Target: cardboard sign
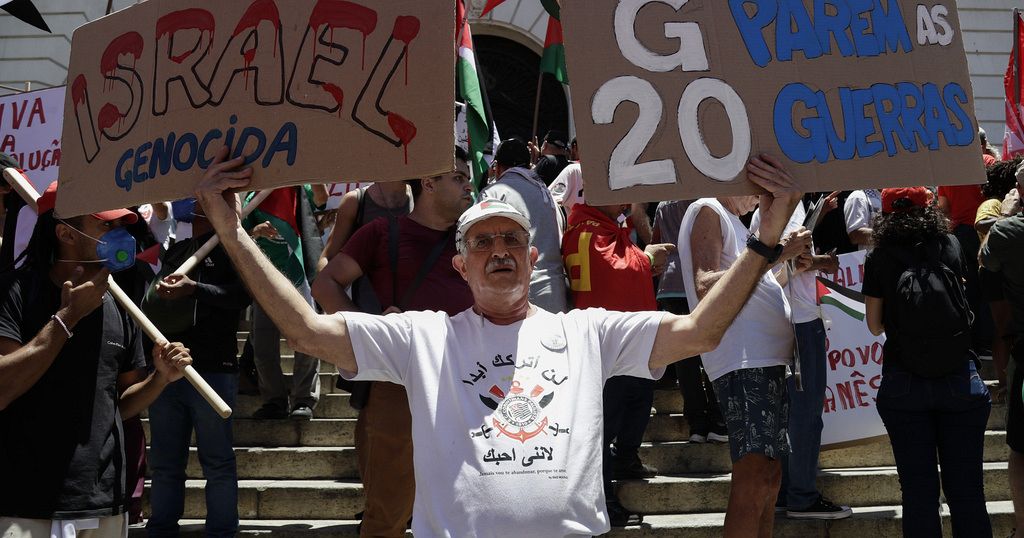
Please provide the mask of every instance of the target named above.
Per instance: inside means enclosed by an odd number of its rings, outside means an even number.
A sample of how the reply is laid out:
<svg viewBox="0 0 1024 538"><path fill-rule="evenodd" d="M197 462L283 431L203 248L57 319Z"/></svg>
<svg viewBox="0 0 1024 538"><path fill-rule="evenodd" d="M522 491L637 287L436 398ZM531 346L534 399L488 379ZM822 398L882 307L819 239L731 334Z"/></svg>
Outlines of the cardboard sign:
<svg viewBox="0 0 1024 538"><path fill-rule="evenodd" d="M148 0L78 28L73 34L57 212L68 215L188 196L216 151L225 143L254 170L254 189L308 183L330 183L343 176L386 181L444 173L453 169L452 104L454 100L454 4L449 0L288 0L237 0L217 2Z"/></svg>
<svg viewBox="0 0 1024 538"><path fill-rule="evenodd" d="M864 301L860 292L863 280L866 251L859 251L839 256L840 268L836 275L821 275L818 281L818 294L821 305L822 316L827 328L826 360L827 374L823 420L824 424L821 441L823 448L836 448L887 434L875 406L875 397L881 381L884 335L874 336L869 332L864 316Z"/></svg>
<svg viewBox="0 0 1024 538"><path fill-rule="evenodd" d="M977 135L973 96L955 1L861 0L590 0L565 2L562 11L568 69L572 74L573 106L589 203L600 204L751 194L758 189L746 179L744 167L750 156L765 152L780 157L804 191L869 187L977 183L985 181Z"/></svg>
<svg viewBox="0 0 1024 538"><path fill-rule="evenodd" d="M65 88L62 86L48 89L9 95L0 97L0 152L9 154L19 161L26 175L38 192L44 191L49 184L57 178L62 152L60 143L65 92Z"/></svg>

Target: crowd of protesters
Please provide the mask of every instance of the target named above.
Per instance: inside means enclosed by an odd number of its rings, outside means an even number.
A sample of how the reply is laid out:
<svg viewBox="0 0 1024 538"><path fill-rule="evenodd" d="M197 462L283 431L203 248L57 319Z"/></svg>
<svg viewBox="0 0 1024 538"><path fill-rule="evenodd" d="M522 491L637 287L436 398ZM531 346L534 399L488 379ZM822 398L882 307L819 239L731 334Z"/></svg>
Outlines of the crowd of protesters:
<svg viewBox="0 0 1024 538"><path fill-rule="evenodd" d="M889 436L903 493L903 528L905 536L941 536L940 479L956 536L991 536L982 477L984 435L993 397L1008 401L1007 439L1017 528L1024 528L1024 368L1012 368L1024 355L1024 221L1018 190L1024 178L1020 159L1001 161L982 136L987 184L800 194L783 166L769 156L753 157L746 173L769 194L598 206L586 203L577 142L554 130L539 144L508 138L495 149L488 182L476 193L463 150L455 148L456 169L449 174L355 188L328 213L325 186L280 187L241 220L225 190L245 187L246 171L220 156L206 172L195 198L70 218L55 215L56 182L38 201L38 220L22 247L14 247L14 227L5 225L0 278L0 478L15 488L0 488L0 532L5 536L116 536L143 520L141 494L146 469L152 478L147 533L175 537L184 511L186 467L193 434L206 485L206 534L230 537L239 531L238 484L230 419L220 419L179 371L190 363L231 407L247 374L254 376L262 402L252 419L310 420L319 401L321 360L338 366L338 383L358 411L355 442L365 497L362 536L403 536L409 526L424 534L478 535L481 527L515 523L518 534L596 534L643 520L618 502L614 481L655 477L659 472L639 457L659 378L667 365L682 394L690 442L728 444L733 480L723 532L728 536L769 536L777 513L796 519L842 519L854 511L822 496L817 481L826 380L826 332L816 294L816 274L837 272L839 254L867 250L863 287L869 331L887 336L877 407ZM524 446L543 413L563 418L551 430L566 433L528 458L559 462L553 452L574 451L560 481L521 477L484 483L477 439L503 434ZM110 272L172 343L151 343L106 291ZM184 275L177 268L216 232L223 242ZM251 365L240 364L236 334L248 316ZM997 382L991 396L979 373L981 356L991 356ZM292 376L282 374L280 338L296 349ZM492 499L511 497L533 487L531 500L496 511ZM9 225L23 204L12 191L4 199ZM149 407L149 458L138 413ZM114 247L130 252L130 262L112 253ZM601 366L581 369L583 359Z"/></svg>

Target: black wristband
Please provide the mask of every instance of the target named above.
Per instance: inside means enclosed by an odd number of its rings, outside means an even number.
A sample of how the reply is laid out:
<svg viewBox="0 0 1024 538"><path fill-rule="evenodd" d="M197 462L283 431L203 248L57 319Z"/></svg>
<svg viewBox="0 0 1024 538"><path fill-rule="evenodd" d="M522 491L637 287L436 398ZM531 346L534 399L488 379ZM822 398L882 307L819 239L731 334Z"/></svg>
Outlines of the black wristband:
<svg viewBox="0 0 1024 538"><path fill-rule="evenodd" d="M774 264L780 257L784 248L782 244L778 244L774 247L769 247L760 241L758 237L753 234L750 234L747 239L746 246L752 251L765 258L770 264Z"/></svg>

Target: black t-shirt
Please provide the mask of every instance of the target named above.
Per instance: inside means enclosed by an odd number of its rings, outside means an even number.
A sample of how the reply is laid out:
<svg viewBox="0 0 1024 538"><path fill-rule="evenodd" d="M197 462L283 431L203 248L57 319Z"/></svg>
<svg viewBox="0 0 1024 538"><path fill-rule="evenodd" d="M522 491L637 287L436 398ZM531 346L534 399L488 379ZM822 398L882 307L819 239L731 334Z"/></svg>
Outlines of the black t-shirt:
<svg viewBox="0 0 1024 538"><path fill-rule="evenodd" d="M892 254L892 248L902 248L909 251L909 247L888 247L880 246L867 253L862 291L865 296L883 299L882 321L888 334L883 348L884 356L883 371L890 365L899 363L900 350L895 338L890 337L900 328L895 326L896 321L897 282L908 265ZM966 273L966 264L958 240L950 234L939 237L940 251L940 261L962 279Z"/></svg>
<svg viewBox="0 0 1024 538"><path fill-rule="evenodd" d="M64 346L43 376L25 393L0 412L0 516L45 519L72 519L110 516L124 512L125 469L122 423L117 407L119 397L116 384L118 375L146 366L139 330L108 293L103 299L103 304L75 326L73 337ZM46 275L20 270L0 276L0 335L24 344L34 338L60 306L60 290Z"/></svg>
<svg viewBox="0 0 1024 538"><path fill-rule="evenodd" d="M189 309L181 314L188 317L184 321L188 329L176 332L159 326L170 341L179 341L189 348L194 367L201 373L234 373L238 371L237 351L237 333L241 311L251 304L251 299L224 249L218 246L197 266L190 276L198 284L193 296L172 302ZM161 276L175 269L212 236L212 232L199 237L174 243L162 256L165 270L161 272Z"/></svg>

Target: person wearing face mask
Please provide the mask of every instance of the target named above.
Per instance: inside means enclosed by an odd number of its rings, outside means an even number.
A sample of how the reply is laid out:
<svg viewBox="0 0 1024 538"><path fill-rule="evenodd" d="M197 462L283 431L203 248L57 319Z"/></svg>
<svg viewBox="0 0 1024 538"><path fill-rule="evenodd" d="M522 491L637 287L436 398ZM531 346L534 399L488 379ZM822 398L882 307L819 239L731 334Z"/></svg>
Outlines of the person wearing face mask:
<svg viewBox="0 0 1024 538"><path fill-rule="evenodd" d="M5 487L0 488L0 536L15 538L34 536L123 536L127 530L122 419L133 417L155 400L164 388L182 377L181 370L192 362L187 349L180 343L156 345L152 351L155 370L147 374L140 330L106 290L109 272L127 269L134 265L135 241L121 226L136 220L138 215L123 209L67 218L57 217L53 209L57 190L55 181L38 200L39 217L19 269L0 275L0 382L0 473Z"/></svg>
<svg viewBox="0 0 1024 538"><path fill-rule="evenodd" d="M193 198L174 203L176 220L188 222L192 229L191 238L174 242L161 254L162 270L148 290L142 306L147 315L169 339L180 340L191 350L195 368L228 405L234 407L238 389L237 332L241 312L252 301L222 247L217 247L188 275L172 274L178 267L213 236L213 231ZM234 536L238 525L238 492L236 462L233 450L232 419L221 419L191 385L178 383L168 388L150 407L151 447L149 459L152 481L150 496L152 511L147 526L148 536L177 536L184 507L184 486L189 440L193 431L206 484L206 536Z"/></svg>
<svg viewBox="0 0 1024 538"><path fill-rule="evenodd" d="M593 206L579 203L569 216L569 227L563 240L562 252L575 308L603 308L608 310L628 312L655 311L658 307L651 278L663 273L668 264L668 255L675 250L672 244L649 245L642 250L631 241L630 205ZM606 502L611 526L618 526L639 523L641 518L625 509L619 502L612 486L612 479L652 478L658 471L640 461L639 451L653 405L655 381L627 375L608 378L603 391L604 418L603 469Z"/></svg>

